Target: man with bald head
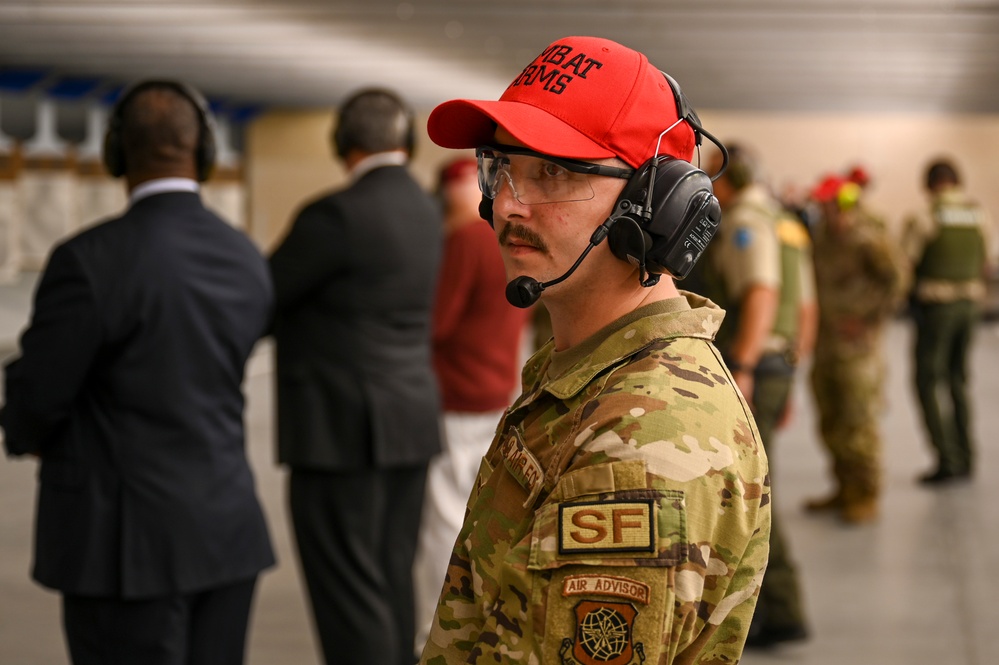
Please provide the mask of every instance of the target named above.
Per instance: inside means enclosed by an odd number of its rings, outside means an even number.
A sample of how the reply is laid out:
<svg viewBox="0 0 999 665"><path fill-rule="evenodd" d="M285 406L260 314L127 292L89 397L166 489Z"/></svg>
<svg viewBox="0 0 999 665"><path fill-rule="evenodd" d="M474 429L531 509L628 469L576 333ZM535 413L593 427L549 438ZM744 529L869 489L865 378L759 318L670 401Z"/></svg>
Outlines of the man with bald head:
<svg viewBox="0 0 999 665"><path fill-rule="evenodd" d="M0 415L9 456L31 455L40 461L33 576L39 584L62 593L65 635L73 664L236 665L243 662L246 629L257 575L275 561L244 448L242 381L246 359L269 322L274 296L265 261L249 239L204 207L197 192L211 170L214 152L210 115L200 94L175 81L145 81L125 92L113 111L105 141L105 165L112 176L125 178L129 196L128 210L61 243L51 254L36 293L32 321L20 340L21 354L6 367L6 403Z"/></svg>

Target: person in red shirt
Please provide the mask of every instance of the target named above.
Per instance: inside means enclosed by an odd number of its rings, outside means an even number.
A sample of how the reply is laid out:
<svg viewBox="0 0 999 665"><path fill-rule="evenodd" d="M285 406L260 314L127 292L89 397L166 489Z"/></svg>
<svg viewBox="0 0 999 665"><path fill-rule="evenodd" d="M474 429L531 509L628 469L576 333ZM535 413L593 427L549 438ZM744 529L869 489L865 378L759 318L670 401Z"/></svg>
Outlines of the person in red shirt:
<svg viewBox="0 0 999 665"><path fill-rule="evenodd" d="M438 191L444 210L445 243L433 318L433 362L441 392L443 415L442 453L430 462L414 572L417 627L415 651L419 655L427 638L453 545L463 519L465 506L482 457L490 444L501 416L519 387L518 382L521 360L521 342L530 311L509 305L504 295L507 280L495 233L479 215L478 207L481 197L477 181L477 160L463 157L448 163L440 173Z"/></svg>

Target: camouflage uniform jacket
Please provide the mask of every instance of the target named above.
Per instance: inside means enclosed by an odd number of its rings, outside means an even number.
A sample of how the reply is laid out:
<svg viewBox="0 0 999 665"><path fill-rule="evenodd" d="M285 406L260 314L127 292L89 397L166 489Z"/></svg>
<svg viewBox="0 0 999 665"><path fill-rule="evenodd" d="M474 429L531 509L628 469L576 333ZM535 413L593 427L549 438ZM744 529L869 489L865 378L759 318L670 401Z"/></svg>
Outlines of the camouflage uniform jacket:
<svg viewBox="0 0 999 665"><path fill-rule="evenodd" d="M838 232L825 220L819 224L814 234L813 256L816 289L819 307L819 327L815 351L816 361L866 356L877 351L884 326L901 304L909 282L906 260L901 250L894 246L883 222L860 208L850 212L854 217L850 225Z"/></svg>
<svg viewBox="0 0 999 665"><path fill-rule="evenodd" d="M740 658L768 555L770 504L767 460L749 410L710 341L725 314L710 301L690 294L637 309L571 350L553 354L551 341L528 362L523 373L524 391L499 424L496 438L483 460L451 558L431 634L420 663L427 665L470 663L580 664L589 665L735 663Z"/></svg>

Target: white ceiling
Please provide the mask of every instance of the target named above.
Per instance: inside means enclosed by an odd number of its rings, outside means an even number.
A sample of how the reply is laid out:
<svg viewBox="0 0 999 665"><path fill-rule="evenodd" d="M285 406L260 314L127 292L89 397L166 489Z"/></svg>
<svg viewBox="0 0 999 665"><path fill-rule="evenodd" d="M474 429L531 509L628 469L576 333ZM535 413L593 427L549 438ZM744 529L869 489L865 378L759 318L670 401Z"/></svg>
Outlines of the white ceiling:
<svg viewBox="0 0 999 665"><path fill-rule="evenodd" d="M496 98L511 79L550 42L567 35L596 35L615 39L647 54L653 63L675 76L696 108L708 109L999 113L999 1L975 0L406 0L0 0L0 69L42 67L54 77L88 75L119 83L150 76L186 78L216 100L250 104L332 107L358 87L376 84L393 87L421 111L453 97Z"/></svg>

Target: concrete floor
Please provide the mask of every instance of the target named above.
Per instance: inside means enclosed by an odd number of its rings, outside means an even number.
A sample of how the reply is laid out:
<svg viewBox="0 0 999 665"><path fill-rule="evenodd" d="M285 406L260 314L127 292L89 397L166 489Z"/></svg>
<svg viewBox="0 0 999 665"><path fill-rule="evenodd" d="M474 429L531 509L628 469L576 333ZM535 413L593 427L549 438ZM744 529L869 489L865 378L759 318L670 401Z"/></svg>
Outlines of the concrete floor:
<svg viewBox="0 0 999 665"><path fill-rule="evenodd" d="M999 508L992 506L991 480L999 475L999 448L993 434L999 430L999 325L982 326L974 349L973 374L979 453L978 475L972 483L932 490L916 485L914 478L929 467L931 459L922 436L909 383L911 331L905 322L892 325L884 347L890 361L888 408L883 419L886 471L882 517L875 525L847 528L831 518L808 517L799 509L805 498L824 494L829 488L825 458L814 435L815 425L810 400L801 381L795 395L795 417L778 442L774 458L775 503L800 568L813 635L809 641L768 652L746 652L743 665L988 665L999 659ZM251 364L247 381L249 448L280 564L261 578L249 641L248 665L311 665L319 663L290 541L284 501L285 474L273 464L270 347L262 342ZM29 461L0 461L0 660L0 665L55 665L67 662L59 621L58 596L34 585L28 578L36 463ZM0 287L0 356L10 352L17 333L26 322L31 283Z"/></svg>

